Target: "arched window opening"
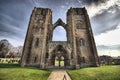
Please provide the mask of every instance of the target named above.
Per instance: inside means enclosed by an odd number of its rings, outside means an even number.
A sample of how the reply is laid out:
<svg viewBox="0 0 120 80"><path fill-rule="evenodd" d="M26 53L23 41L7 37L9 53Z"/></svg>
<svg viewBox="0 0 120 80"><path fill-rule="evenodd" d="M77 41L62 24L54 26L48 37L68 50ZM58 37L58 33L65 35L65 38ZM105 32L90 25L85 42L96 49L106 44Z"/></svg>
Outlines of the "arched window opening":
<svg viewBox="0 0 120 80"><path fill-rule="evenodd" d="M78 42L80 42L80 46L84 46L85 44L83 39L79 39L81 40Z"/></svg>
<svg viewBox="0 0 120 80"><path fill-rule="evenodd" d="M35 46L38 47L39 43L39 38L36 38Z"/></svg>
<svg viewBox="0 0 120 80"><path fill-rule="evenodd" d="M52 41L67 41L66 30L61 26L56 27L53 31L53 36Z"/></svg>
<svg viewBox="0 0 120 80"><path fill-rule="evenodd" d="M78 62L80 65L80 56L78 54Z"/></svg>
<svg viewBox="0 0 120 80"><path fill-rule="evenodd" d="M72 55L73 51L71 54L71 59L73 59L73 53Z"/></svg>
<svg viewBox="0 0 120 80"><path fill-rule="evenodd" d="M60 64L61 67L64 66L64 57L62 56L61 55Z"/></svg>
<svg viewBox="0 0 120 80"><path fill-rule="evenodd" d="M82 57L82 60L84 64L85 62L85 57Z"/></svg>
<svg viewBox="0 0 120 80"><path fill-rule="evenodd" d="M47 54L46 52L46 58L50 57L49 56L48 52Z"/></svg>
<svg viewBox="0 0 120 80"><path fill-rule="evenodd" d="M35 64L37 60L37 55L34 59Z"/></svg>
<svg viewBox="0 0 120 80"><path fill-rule="evenodd" d="M59 66L59 60L57 56L55 57L55 61L54 64L55 62L55 66Z"/></svg>

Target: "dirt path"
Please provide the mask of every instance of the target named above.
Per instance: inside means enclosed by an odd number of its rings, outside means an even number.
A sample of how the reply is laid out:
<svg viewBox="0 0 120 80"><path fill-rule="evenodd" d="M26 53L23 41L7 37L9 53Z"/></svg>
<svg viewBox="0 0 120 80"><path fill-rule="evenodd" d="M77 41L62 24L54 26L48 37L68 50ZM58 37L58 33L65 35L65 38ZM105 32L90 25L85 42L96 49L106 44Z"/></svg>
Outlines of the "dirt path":
<svg viewBox="0 0 120 80"><path fill-rule="evenodd" d="M67 73L66 70L53 70L50 75L48 79L49 80L71 80L71 79Z"/></svg>

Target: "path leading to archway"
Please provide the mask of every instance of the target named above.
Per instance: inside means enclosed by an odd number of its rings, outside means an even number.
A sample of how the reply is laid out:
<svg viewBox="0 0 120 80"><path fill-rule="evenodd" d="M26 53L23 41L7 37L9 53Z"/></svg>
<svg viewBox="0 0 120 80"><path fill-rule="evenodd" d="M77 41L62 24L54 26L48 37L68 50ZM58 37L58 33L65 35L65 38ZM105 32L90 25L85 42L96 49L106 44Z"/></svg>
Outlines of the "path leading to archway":
<svg viewBox="0 0 120 80"><path fill-rule="evenodd" d="M48 80L71 80L70 76L67 74L66 70L53 70L48 78Z"/></svg>

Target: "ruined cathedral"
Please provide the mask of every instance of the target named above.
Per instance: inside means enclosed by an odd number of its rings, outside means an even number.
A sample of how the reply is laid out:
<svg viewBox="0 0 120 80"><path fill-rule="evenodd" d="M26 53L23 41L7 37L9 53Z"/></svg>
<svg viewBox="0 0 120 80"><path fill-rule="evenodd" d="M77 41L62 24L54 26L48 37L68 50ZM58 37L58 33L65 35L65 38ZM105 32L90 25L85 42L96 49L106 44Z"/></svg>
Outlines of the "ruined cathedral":
<svg viewBox="0 0 120 80"><path fill-rule="evenodd" d="M95 43L94 39L90 22L89 17L85 8L71 8L67 11L66 18L67 16L66 23L65 23L60 19L58 19L53 25L52 20L52 13L51 9L45 8L34 8L34 9L30 18L30 20L28 28L24 45L22 57L21 61L21 65L22 67L27 66L34 66L38 67L42 69L59 68L76 69L82 67L99 66L99 61ZM59 26L62 26L66 31L66 33L67 41L54 41L52 40L53 34L54 29ZM59 37L61 37L60 35Z"/></svg>

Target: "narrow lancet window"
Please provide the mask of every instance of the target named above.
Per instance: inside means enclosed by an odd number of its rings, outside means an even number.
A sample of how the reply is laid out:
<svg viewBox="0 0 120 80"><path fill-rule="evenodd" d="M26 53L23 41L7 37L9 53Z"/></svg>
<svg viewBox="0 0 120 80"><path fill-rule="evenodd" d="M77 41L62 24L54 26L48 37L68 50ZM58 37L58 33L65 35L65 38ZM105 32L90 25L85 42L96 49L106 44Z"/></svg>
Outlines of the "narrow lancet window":
<svg viewBox="0 0 120 80"><path fill-rule="evenodd" d="M84 46L85 44L83 39L80 39L80 46Z"/></svg>
<svg viewBox="0 0 120 80"><path fill-rule="evenodd" d="M40 46L39 45L39 38L37 38L35 44L36 47Z"/></svg>

